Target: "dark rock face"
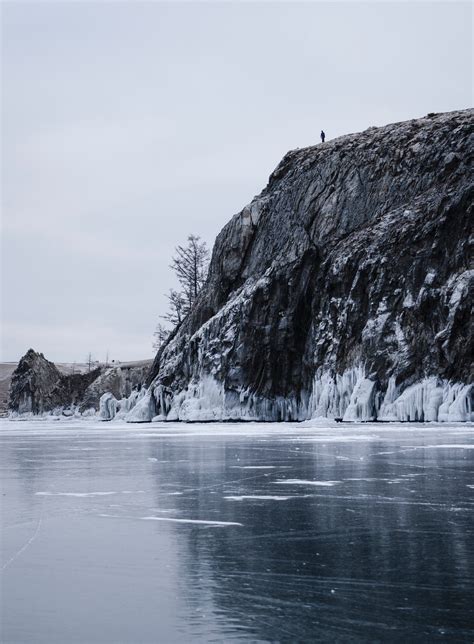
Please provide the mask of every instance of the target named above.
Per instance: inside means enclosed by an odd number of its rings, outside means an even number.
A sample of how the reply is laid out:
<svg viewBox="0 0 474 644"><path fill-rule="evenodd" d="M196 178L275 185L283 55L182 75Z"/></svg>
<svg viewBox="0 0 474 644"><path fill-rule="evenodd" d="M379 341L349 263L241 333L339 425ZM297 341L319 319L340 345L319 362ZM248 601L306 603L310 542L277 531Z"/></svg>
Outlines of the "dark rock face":
<svg viewBox="0 0 474 644"><path fill-rule="evenodd" d="M466 110L375 128L312 147L289 152L271 176L267 188L225 226L215 242L208 280L191 314L156 358L146 382L153 393L157 413L180 419L249 418L272 420L301 419L316 415L345 415L372 418L395 413L400 396L411 387L424 382L425 400L403 418L410 401L394 416L402 420L429 419L429 400L436 398L436 420L441 405L451 405L462 389L464 410L470 414L470 391L460 385L453 395L449 383L471 383L470 322L473 276L469 260L473 192L472 157L474 146L474 110ZM164 389L171 404L161 409L160 398Z"/></svg>
<svg viewBox="0 0 474 644"><path fill-rule="evenodd" d="M37 353L31 349L22 357L12 376L10 391L9 406L11 410L20 413L27 413L40 414L61 407L70 407L81 401L87 388L100 374L100 369L96 369L85 374L75 374L65 375L61 374L55 365L46 359L42 353Z"/></svg>

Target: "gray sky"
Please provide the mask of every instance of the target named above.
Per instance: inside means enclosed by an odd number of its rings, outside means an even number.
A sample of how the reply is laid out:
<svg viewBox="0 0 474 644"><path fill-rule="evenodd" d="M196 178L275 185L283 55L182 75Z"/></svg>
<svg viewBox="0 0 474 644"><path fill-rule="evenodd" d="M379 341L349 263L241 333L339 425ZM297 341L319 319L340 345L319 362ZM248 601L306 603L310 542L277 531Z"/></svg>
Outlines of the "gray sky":
<svg viewBox="0 0 474 644"><path fill-rule="evenodd" d="M2 360L16 360L31 346L55 361L83 361L88 352L103 360L108 349L112 358L124 360L152 357L151 336L158 318L168 307L164 294L175 282L168 266L175 245L184 242L188 233L200 234L210 245L224 224L264 187L269 175L287 150L316 143L323 127L328 138L429 113L467 108L472 104L472 8L470 3L445 2L352 3L271 3L11 2L2 4Z"/></svg>

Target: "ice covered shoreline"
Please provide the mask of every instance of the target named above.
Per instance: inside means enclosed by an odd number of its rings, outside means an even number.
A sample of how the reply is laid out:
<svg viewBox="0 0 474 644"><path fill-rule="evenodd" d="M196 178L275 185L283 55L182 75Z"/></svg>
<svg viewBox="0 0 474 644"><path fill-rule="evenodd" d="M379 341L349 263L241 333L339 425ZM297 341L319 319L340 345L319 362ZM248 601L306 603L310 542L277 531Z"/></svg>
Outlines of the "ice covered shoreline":
<svg viewBox="0 0 474 644"><path fill-rule="evenodd" d="M396 385L395 378L390 378L386 388L382 389L375 380L368 376L362 365L347 370L341 375L322 372L315 376L311 393L302 394L298 399L282 397L270 400L248 391L237 392L228 390L211 376L205 375L195 384L190 384L186 390L176 393L160 384L153 384L147 389L132 392L131 396L118 400L110 393L104 394L100 400L99 416L104 420L122 419L127 422L172 421L199 422L228 421L253 421L257 422L304 421L320 418L337 419L347 422L468 422L473 420L472 385L449 382L436 377L429 377L402 389Z"/></svg>

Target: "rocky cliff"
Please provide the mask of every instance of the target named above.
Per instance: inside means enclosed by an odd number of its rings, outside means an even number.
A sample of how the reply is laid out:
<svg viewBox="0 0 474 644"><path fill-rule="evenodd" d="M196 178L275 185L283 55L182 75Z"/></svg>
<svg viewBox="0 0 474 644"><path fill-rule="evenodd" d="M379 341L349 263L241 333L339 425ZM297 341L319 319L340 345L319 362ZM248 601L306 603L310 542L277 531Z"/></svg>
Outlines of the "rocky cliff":
<svg viewBox="0 0 474 644"><path fill-rule="evenodd" d="M12 409L36 412L54 407L59 397L82 412L100 408L102 419L125 418L131 422L159 420L302 420L318 417L338 417L348 420L465 421L472 418L472 290L474 271L470 262L473 191L474 110L434 115L346 136L316 146L289 152L271 175L267 187L223 228L214 246L208 279L191 313L160 350L150 370L145 364L138 373L104 369L89 383L51 385L58 375L43 361L15 374L11 400Z"/></svg>
<svg viewBox="0 0 474 644"><path fill-rule="evenodd" d="M468 420L471 413L471 340L470 313L473 273L469 261L473 193L472 168L474 110L434 115L338 138L320 145L289 152L270 177L268 187L226 225L215 242L208 279L193 311L157 356L147 380L148 391L128 415L129 420L149 420L156 415L161 419L202 420L227 419L300 420L318 416L342 417L347 420Z"/></svg>

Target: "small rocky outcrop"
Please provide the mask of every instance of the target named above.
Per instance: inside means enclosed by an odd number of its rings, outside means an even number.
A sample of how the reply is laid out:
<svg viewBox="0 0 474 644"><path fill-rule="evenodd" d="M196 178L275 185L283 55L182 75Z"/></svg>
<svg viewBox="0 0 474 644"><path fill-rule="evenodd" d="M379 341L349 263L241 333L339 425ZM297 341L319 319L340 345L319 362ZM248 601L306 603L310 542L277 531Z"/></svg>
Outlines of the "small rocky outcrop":
<svg viewBox="0 0 474 644"><path fill-rule="evenodd" d="M146 360L119 364L112 366L103 365L85 373L64 373L53 363L47 360L42 354L30 349L21 359L16 369L12 374L9 395L9 410L20 414L25 413L41 414L56 410L67 415L74 413L84 414L97 412L100 407L100 400L104 393L108 392L118 400L130 398L132 392L139 392L148 374L151 362Z"/></svg>
<svg viewBox="0 0 474 644"><path fill-rule="evenodd" d="M59 408L70 408L78 404L82 400L87 387L100 375L100 368L94 369L88 373L63 375L52 362L48 361L42 353L38 353L30 348L21 359L11 378L9 401L10 410L21 414L26 413L41 414Z"/></svg>

